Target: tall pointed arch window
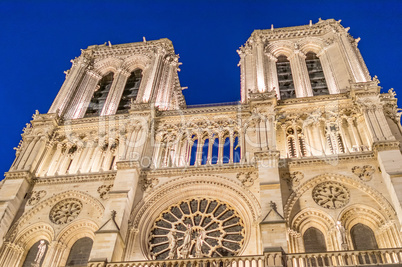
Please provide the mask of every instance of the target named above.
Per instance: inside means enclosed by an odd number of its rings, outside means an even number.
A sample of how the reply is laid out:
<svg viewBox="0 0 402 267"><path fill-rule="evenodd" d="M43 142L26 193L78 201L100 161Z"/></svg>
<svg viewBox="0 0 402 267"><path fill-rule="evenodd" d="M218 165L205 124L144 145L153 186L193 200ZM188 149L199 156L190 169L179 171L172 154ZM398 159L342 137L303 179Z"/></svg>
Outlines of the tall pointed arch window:
<svg viewBox="0 0 402 267"><path fill-rule="evenodd" d="M329 91L327 85L322 67L320 60L315 53L309 51L306 55L306 63L310 81L314 97L315 96L320 95L324 95L329 94Z"/></svg>
<svg viewBox="0 0 402 267"><path fill-rule="evenodd" d="M307 152L306 147L304 135L301 127L299 126L291 126L286 129L286 139L287 143L288 155L290 157L307 156Z"/></svg>
<svg viewBox="0 0 402 267"><path fill-rule="evenodd" d="M120 112L129 110L130 108L131 101L135 101L137 97L142 78L142 71L141 69L137 69L130 73L131 74L127 80L121 99L119 103L118 110L116 111Z"/></svg>
<svg viewBox="0 0 402 267"><path fill-rule="evenodd" d="M358 223L351 228L350 232L353 245L355 250L369 250L378 249L378 246L376 240L375 235L372 229L364 224Z"/></svg>
<svg viewBox="0 0 402 267"><path fill-rule="evenodd" d="M328 124L326 128L326 137L328 146L331 153L334 154L345 153L345 149L342 137L340 131L339 126L335 124Z"/></svg>
<svg viewBox="0 0 402 267"><path fill-rule="evenodd" d="M296 96L293 79L291 69L290 63L286 56L282 55L280 55L277 59L276 65L278 77L278 81L280 94L280 98L282 99L295 98Z"/></svg>
<svg viewBox="0 0 402 267"><path fill-rule="evenodd" d="M93 243L92 239L88 237L84 237L76 241L71 248L67 261L66 267L79 266L86 266L88 262Z"/></svg>
<svg viewBox="0 0 402 267"><path fill-rule="evenodd" d="M305 251L306 253L323 252L327 250L326 245L324 234L321 231L314 227L311 227L307 229L303 235L303 239Z"/></svg>
<svg viewBox="0 0 402 267"><path fill-rule="evenodd" d="M101 79L96 87L88 107L85 116L87 117L100 115L104 105L112 84L113 83L114 73L110 72Z"/></svg>
<svg viewBox="0 0 402 267"><path fill-rule="evenodd" d="M41 240L32 245L27 254L24 262L22 266L23 267L30 267L35 266L42 267L43 262L47 252L49 244L47 240Z"/></svg>

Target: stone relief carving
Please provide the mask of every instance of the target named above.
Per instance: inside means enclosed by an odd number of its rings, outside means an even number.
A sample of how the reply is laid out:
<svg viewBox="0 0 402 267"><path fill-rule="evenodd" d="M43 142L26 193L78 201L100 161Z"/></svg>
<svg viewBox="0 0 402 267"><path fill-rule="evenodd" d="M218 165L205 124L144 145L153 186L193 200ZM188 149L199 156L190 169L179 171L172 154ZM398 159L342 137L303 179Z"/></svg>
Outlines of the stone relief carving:
<svg viewBox="0 0 402 267"><path fill-rule="evenodd" d="M298 171L290 173L287 173L289 172L283 174L283 179L285 179L288 185L290 190L295 190L293 189L297 187L300 185L301 181L304 177L304 175L302 172Z"/></svg>
<svg viewBox="0 0 402 267"><path fill-rule="evenodd" d="M344 207L348 203L350 198L350 194L347 188L341 184L336 182L323 182L314 187L312 192L312 196L315 202L319 205L325 208L330 209L336 209Z"/></svg>
<svg viewBox="0 0 402 267"><path fill-rule="evenodd" d="M373 175L375 171L374 167L373 167L369 165L366 165L362 167L356 166L352 168L352 172L357 176L363 181L369 181L371 180Z"/></svg>
<svg viewBox="0 0 402 267"><path fill-rule="evenodd" d="M46 191L42 190L38 191L33 191L32 190L31 195L29 199L27 204L30 205L35 205L47 194Z"/></svg>
<svg viewBox="0 0 402 267"><path fill-rule="evenodd" d="M100 198L103 199L103 200L108 199L108 195L110 190L113 186L113 184L109 184L111 185L101 185L97 190L97 191L100 195Z"/></svg>
<svg viewBox="0 0 402 267"><path fill-rule="evenodd" d="M255 172L241 172L237 174L236 177L239 181L241 181L244 186L249 187L253 185L255 180L256 180L257 176Z"/></svg>
<svg viewBox="0 0 402 267"><path fill-rule="evenodd" d="M213 257L232 256L237 255L243 244L245 235L244 230L243 221L234 209L227 204L216 200L201 198L195 198L182 201L169 207L159 215L154 224L149 235L149 250L152 258L157 260L162 259L171 259L190 258Z"/></svg>
<svg viewBox="0 0 402 267"><path fill-rule="evenodd" d="M81 201L77 199L73 198L69 198L61 201L54 205L50 212L49 217L52 222L56 224L61 225L69 223L72 221L79 215L81 211L83 206Z"/></svg>
<svg viewBox="0 0 402 267"><path fill-rule="evenodd" d="M147 192L154 188L159 182L159 179L155 177L150 177L144 176L142 180L142 187L143 191Z"/></svg>
<svg viewBox="0 0 402 267"><path fill-rule="evenodd" d="M341 221L337 221L336 224L336 230L337 236L339 243L341 246L342 250L348 250L347 238L346 235L346 230L342 224Z"/></svg>

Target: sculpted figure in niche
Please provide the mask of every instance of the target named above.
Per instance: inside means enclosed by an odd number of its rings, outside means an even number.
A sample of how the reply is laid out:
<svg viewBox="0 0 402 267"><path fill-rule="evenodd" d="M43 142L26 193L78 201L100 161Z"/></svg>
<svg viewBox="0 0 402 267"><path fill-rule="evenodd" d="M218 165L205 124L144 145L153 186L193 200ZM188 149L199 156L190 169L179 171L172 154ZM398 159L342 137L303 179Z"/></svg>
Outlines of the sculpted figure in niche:
<svg viewBox="0 0 402 267"><path fill-rule="evenodd" d="M39 245L38 247L38 251L34 260L34 265L32 266L39 266L41 261L43 257L47 247L44 240L41 240Z"/></svg>
<svg viewBox="0 0 402 267"><path fill-rule="evenodd" d="M202 245L203 245L206 234L207 233L203 230L200 230L196 238L195 253L195 258L199 258L203 257L202 249Z"/></svg>
<svg viewBox="0 0 402 267"><path fill-rule="evenodd" d="M188 258L190 252L192 235L192 226L189 224L186 225L187 229L184 234L183 239L183 243L179 252L179 258Z"/></svg>
<svg viewBox="0 0 402 267"><path fill-rule="evenodd" d="M178 245L177 242L177 234L175 230L171 230L167 235L169 243L169 247L168 248L170 249L169 254L167 258L168 259L175 259L175 258L177 254Z"/></svg>
<svg viewBox="0 0 402 267"><path fill-rule="evenodd" d="M346 230L340 221L337 221L336 224L337 234L338 240L341 245L342 250L348 250L348 247L346 235Z"/></svg>

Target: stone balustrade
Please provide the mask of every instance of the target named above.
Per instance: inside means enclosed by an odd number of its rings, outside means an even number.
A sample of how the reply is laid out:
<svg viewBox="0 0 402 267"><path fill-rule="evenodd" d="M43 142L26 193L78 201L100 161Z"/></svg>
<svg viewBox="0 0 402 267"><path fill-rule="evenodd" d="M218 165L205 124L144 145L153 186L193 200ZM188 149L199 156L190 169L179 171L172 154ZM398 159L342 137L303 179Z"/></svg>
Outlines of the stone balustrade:
<svg viewBox="0 0 402 267"><path fill-rule="evenodd" d="M185 259L163 260L120 262L104 263L106 262L89 262L88 267L225 267L229 266L234 267L300 267L327 266L402 266L402 248L398 249L383 249L363 251L336 251L317 253L302 253L286 254L282 252L267 252L262 255L212 258L197 258Z"/></svg>

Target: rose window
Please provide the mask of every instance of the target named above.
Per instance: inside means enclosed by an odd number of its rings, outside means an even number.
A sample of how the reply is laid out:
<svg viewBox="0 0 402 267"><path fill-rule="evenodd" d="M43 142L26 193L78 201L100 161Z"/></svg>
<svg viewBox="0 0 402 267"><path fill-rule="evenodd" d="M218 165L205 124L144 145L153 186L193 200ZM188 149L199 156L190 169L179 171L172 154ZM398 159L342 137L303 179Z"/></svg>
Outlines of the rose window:
<svg viewBox="0 0 402 267"><path fill-rule="evenodd" d="M319 184L314 188L312 192L312 196L315 202L319 205L325 208L330 209L336 209L344 207L349 201L350 195L348 189L341 184L336 182L325 182Z"/></svg>
<svg viewBox="0 0 402 267"><path fill-rule="evenodd" d="M244 228L242 220L236 211L226 203L215 200L201 198L187 200L171 206L159 215L152 228L149 237L149 249L152 259L159 259L198 258L205 257L213 257L232 256L237 255L242 247L244 240Z"/></svg>
<svg viewBox="0 0 402 267"><path fill-rule="evenodd" d="M82 202L77 199L69 198L71 199L66 199L59 202L51 209L49 216L51 221L56 224L63 225L61 224L66 224L72 221L78 216L82 209Z"/></svg>

